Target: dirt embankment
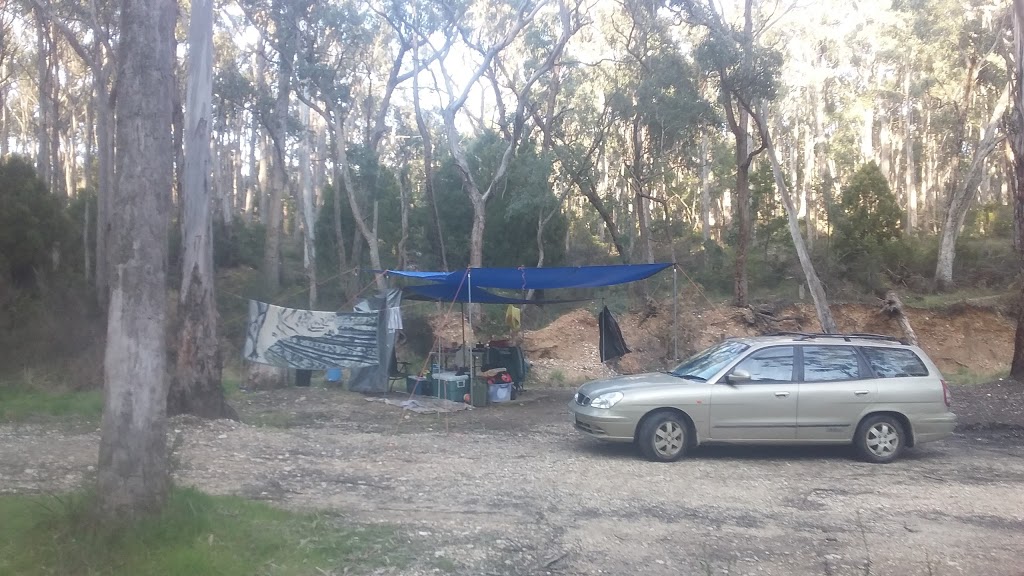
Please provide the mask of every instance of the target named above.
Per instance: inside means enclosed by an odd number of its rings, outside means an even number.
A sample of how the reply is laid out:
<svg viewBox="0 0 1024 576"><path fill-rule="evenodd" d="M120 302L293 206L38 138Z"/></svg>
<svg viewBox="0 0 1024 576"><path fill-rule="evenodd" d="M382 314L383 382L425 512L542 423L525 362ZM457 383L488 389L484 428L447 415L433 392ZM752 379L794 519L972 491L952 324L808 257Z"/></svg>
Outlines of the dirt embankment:
<svg viewBox="0 0 1024 576"><path fill-rule="evenodd" d="M946 374L968 372L979 375L990 375L1006 368L1012 356L1014 323L995 310L961 303L943 310L906 308L906 313L919 338L921 345ZM528 357L534 364L534 377L550 385L571 384L612 374L611 370L600 362L597 318L593 310L579 309L559 318L545 328L525 333L523 344ZM753 320L748 310L725 306L706 306L702 308L681 305L679 313L679 355L684 356L728 337L757 335L777 330L818 332L820 328L812 305L806 304L784 306L773 311L776 321L769 324ZM634 373L662 367L674 359L672 303L666 302L656 309L656 314L631 313L618 316L618 321L631 352L618 362L618 372ZM880 311L880 307L861 304L836 304L831 309L842 332L865 332L903 337L898 324Z"/></svg>

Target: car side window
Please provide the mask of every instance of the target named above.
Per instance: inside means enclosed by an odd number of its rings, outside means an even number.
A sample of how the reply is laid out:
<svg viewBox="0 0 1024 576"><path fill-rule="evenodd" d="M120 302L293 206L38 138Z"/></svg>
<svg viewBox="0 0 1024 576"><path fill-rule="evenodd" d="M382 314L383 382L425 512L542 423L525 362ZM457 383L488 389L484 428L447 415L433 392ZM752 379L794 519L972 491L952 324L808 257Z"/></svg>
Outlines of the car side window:
<svg viewBox="0 0 1024 576"><path fill-rule="evenodd" d="M860 361L855 348L847 346L802 346L803 366L803 381L808 382L821 382L851 380L861 378Z"/></svg>
<svg viewBox="0 0 1024 576"><path fill-rule="evenodd" d="M740 362L734 369L747 371L751 376L750 382L793 382L794 348L790 346L779 346L758 350Z"/></svg>
<svg viewBox="0 0 1024 576"><path fill-rule="evenodd" d="M928 369L915 352L909 349L886 347L862 347L861 349L875 374L881 378L922 377L930 375Z"/></svg>

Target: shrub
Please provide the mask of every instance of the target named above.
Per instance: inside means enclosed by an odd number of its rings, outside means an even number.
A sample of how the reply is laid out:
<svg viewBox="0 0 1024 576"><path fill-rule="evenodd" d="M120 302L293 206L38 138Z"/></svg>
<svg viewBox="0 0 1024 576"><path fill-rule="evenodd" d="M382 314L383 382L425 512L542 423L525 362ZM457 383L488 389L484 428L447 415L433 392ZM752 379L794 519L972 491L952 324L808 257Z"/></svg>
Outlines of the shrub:
<svg viewBox="0 0 1024 576"><path fill-rule="evenodd" d="M18 288L35 288L37 280L37 273L55 267L53 255L68 244L68 221L59 199L48 192L44 182L39 179L30 163L20 157L11 157L0 161L0 272Z"/></svg>
<svg viewBox="0 0 1024 576"><path fill-rule="evenodd" d="M882 279L880 273L885 255L900 237L903 213L883 174L873 161L860 167L853 175L842 193L839 203L831 210L830 219L833 225L832 252L840 277L860 283L874 290L881 289Z"/></svg>

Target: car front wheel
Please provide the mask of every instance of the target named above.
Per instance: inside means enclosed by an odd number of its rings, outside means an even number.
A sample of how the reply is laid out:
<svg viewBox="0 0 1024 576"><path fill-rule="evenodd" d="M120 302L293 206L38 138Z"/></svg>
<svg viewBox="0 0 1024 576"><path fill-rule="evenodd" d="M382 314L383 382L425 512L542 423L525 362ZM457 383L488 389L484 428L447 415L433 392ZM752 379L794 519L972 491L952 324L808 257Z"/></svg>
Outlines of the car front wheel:
<svg viewBox="0 0 1024 576"><path fill-rule="evenodd" d="M650 460L662 462L668 462L677 460L683 456L686 450L688 429L686 422L677 414L670 412L659 412L645 419L641 426L637 439L640 450Z"/></svg>
<svg viewBox="0 0 1024 576"><path fill-rule="evenodd" d="M902 452L906 444L906 434L903 426L896 418L886 415L875 415L864 419L858 428L854 444L861 458L871 463L887 463L896 460Z"/></svg>

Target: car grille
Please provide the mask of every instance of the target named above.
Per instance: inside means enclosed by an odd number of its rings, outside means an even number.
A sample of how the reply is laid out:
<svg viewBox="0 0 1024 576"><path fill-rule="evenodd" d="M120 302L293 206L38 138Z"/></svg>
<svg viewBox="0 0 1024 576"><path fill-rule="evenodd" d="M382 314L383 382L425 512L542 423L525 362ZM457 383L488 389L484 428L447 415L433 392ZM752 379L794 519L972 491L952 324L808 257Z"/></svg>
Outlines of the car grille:
<svg viewBox="0 0 1024 576"><path fill-rule="evenodd" d="M592 399L582 393L577 392L575 396L575 400L578 405L585 406L590 406Z"/></svg>
<svg viewBox="0 0 1024 576"><path fill-rule="evenodd" d="M590 434L597 435L605 435L606 433L604 429L599 426L580 421L575 421L575 427L579 430Z"/></svg>

